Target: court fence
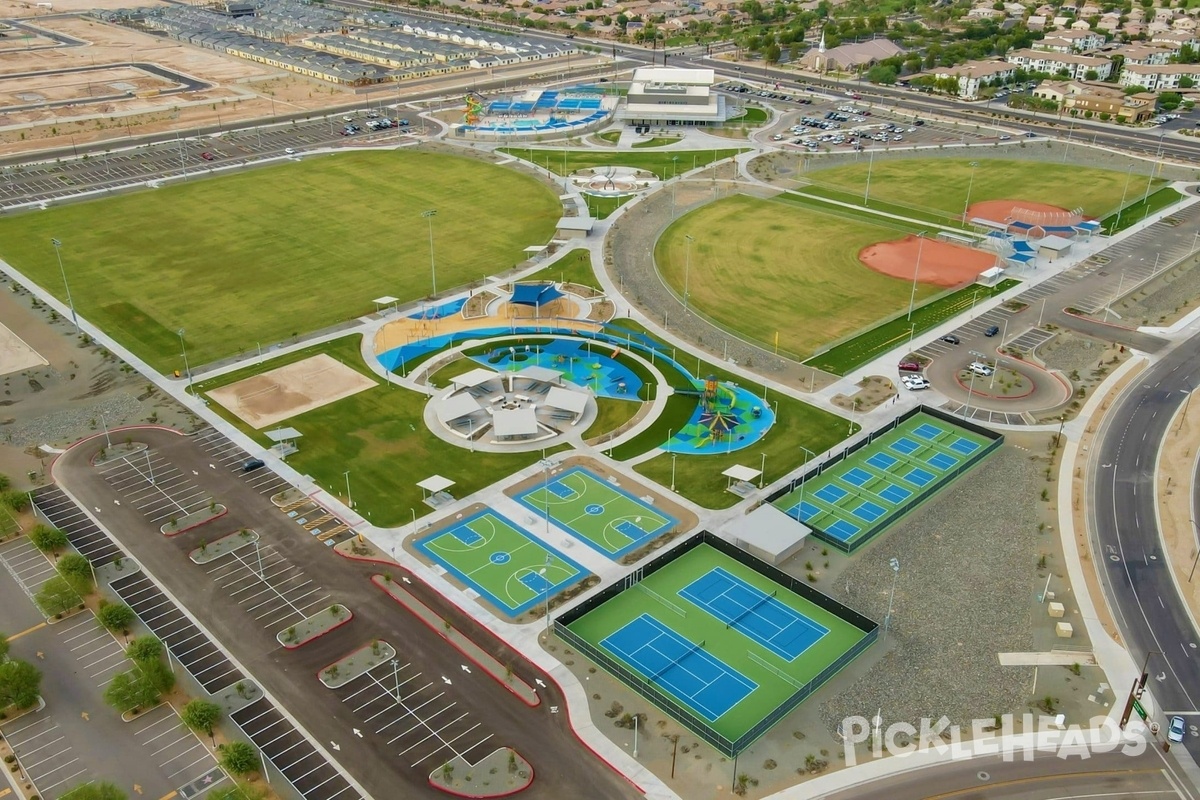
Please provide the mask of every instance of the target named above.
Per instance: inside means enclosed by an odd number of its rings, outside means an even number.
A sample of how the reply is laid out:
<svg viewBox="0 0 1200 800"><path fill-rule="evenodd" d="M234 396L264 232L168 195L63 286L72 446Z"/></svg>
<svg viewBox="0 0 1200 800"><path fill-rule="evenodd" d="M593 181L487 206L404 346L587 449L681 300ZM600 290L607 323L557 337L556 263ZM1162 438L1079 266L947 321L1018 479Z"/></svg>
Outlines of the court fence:
<svg viewBox="0 0 1200 800"><path fill-rule="evenodd" d="M694 535L553 620L553 631L555 635L629 686L726 757L733 758L752 744L877 640L880 629L877 623L817 590L810 585L764 562L707 530ZM673 698L652 681L626 666L596 644L585 639L570 629L569 625L678 559L704 543L756 571L864 632L865 636L805 684L794 683L796 690L761 720L736 739L730 739L717 731L695 711Z"/></svg>
<svg viewBox="0 0 1200 800"><path fill-rule="evenodd" d="M769 496L766 502L773 503L792 492L800 485L819 476L871 444L878 438L893 431L917 414L925 414L945 423L964 429L987 439L988 444L970 455L952 470L943 474L933 486L916 493L913 498L874 524L863 534L847 542L808 522L804 523L819 540L847 554L852 553L888 527L896 520L933 496L1003 445L1004 439L1002 434L936 408L920 405L906 412L882 427L870 432L827 460L798 476Z"/></svg>

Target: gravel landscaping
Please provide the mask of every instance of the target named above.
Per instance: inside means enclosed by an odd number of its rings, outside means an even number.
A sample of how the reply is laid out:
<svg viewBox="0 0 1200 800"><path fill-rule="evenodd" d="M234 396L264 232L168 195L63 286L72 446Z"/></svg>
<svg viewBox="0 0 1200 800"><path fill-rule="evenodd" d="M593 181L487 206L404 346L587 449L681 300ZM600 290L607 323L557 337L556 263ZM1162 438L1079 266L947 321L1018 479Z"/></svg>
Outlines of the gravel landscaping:
<svg viewBox="0 0 1200 800"><path fill-rule="evenodd" d="M872 717L880 707L886 725L901 719L919 725L920 719L946 716L955 724L1026 708L1032 669L999 666L997 652L1033 650L1030 587L1037 567L1038 528L1038 497L1047 484L1044 476L1045 460L1010 444L991 456L969 475L885 533L869 550L856 557L842 574L821 589L881 624L886 616L893 575L888 559L897 558L900 563L887 653L871 671L821 704L822 721L833 731L847 715Z"/></svg>
<svg viewBox="0 0 1200 800"><path fill-rule="evenodd" d="M354 617L353 613L343 605L334 604L277 633L277 641L286 649L296 649L350 622ZM373 651L382 649L374 643L371 648L373 656L378 654Z"/></svg>
<svg viewBox="0 0 1200 800"><path fill-rule="evenodd" d="M1156 278L1141 289L1112 306L1112 310L1121 315L1121 323L1130 326L1148 325L1155 326L1171 324L1192 308L1200 295L1200 258L1193 257L1184 261L1181 265Z"/></svg>
<svg viewBox="0 0 1200 800"><path fill-rule="evenodd" d="M375 640L322 669L319 674L320 680L327 688L335 689L347 684L377 666L390 660L397 655L393 646L382 640Z"/></svg>
<svg viewBox="0 0 1200 800"><path fill-rule="evenodd" d="M174 536L203 525L212 520L223 516L229 511L223 504L214 503L204 509L175 518L170 519L160 527L160 532L166 536Z"/></svg>
<svg viewBox="0 0 1200 800"><path fill-rule="evenodd" d="M241 530L224 536L210 543L203 542L189 554L189 559L196 564L204 564L217 559L226 554L258 541L259 537L256 531L248 529Z"/></svg>

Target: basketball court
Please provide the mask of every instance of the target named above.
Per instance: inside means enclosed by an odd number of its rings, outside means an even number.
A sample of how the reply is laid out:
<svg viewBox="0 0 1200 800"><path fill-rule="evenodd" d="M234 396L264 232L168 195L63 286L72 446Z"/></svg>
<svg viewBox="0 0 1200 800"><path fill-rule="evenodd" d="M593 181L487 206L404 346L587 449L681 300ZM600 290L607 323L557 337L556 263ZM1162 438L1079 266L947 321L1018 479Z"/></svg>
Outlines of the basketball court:
<svg viewBox="0 0 1200 800"><path fill-rule="evenodd" d="M414 546L508 616L516 617L587 576L587 570L560 553L540 543L517 525L491 509L485 509L415 542Z"/></svg>
<svg viewBox="0 0 1200 800"><path fill-rule="evenodd" d="M207 392L208 396L251 426L260 430L309 411L377 386L375 381L325 353L318 355L259 374Z"/></svg>
<svg viewBox="0 0 1200 800"><path fill-rule="evenodd" d="M548 514L551 521L608 558L616 559L658 535L670 530L679 523L675 518L656 510L649 504L581 467L573 467L549 482L526 491L514 499L543 518Z"/></svg>

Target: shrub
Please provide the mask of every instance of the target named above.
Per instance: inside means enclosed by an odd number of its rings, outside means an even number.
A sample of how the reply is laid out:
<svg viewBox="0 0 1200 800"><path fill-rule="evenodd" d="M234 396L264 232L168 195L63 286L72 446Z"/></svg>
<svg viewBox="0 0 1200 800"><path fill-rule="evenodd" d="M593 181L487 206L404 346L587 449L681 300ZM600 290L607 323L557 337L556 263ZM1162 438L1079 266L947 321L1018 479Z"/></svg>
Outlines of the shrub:
<svg viewBox="0 0 1200 800"><path fill-rule="evenodd" d="M230 773L237 776L243 776L255 772L260 766L258 751L250 744L241 740L219 745L218 750L220 764Z"/></svg>
<svg viewBox="0 0 1200 800"><path fill-rule="evenodd" d="M29 532L29 539L34 546L45 553L60 550L68 545L68 540L65 534L61 530L42 524L38 524Z"/></svg>
<svg viewBox="0 0 1200 800"><path fill-rule="evenodd" d="M28 494L26 492L17 490L5 490L0 492L0 504L6 507L13 512L21 512L27 509L30 503Z"/></svg>
<svg viewBox="0 0 1200 800"><path fill-rule="evenodd" d="M41 674L37 668L27 662L16 660L10 660L0 663L0 707L14 706L19 709L26 709L36 704L39 697Z"/></svg>
<svg viewBox="0 0 1200 800"><path fill-rule="evenodd" d="M77 553L69 553L62 556L55 566L60 576L70 584L77 594L83 596L91 593L94 587L92 576L92 569L88 559Z"/></svg>
<svg viewBox="0 0 1200 800"><path fill-rule="evenodd" d="M56 575L45 582L34 598L37 605L46 616L51 617L59 616L83 601L80 595L64 578Z"/></svg>
<svg viewBox="0 0 1200 800"><path fill-rule="evenodd" d="M97 613L97 619L105 628L111 631L126 631L135 619L135 614L129 606L119 603L109 603L100 607Z"/></svg>
<svg viewBox="0 0 1200 800"><path fill-rule="evenodd" d="M126 651L127 657L138 664L159 660L163 651L161 642L153 636L141 636L130 641Z"/></svg>

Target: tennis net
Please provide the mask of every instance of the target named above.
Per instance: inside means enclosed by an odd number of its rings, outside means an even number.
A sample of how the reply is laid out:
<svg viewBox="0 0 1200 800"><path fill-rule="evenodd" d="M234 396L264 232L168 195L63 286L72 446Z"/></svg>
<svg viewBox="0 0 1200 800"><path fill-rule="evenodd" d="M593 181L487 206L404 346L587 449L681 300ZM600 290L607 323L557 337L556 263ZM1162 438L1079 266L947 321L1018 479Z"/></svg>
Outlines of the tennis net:
<svg viewBox="0 0 1200 800"><path fill-rule="evenodd" d="M775 597L778 590L774 590L769 594L763 594L763 596L735 617L731 619L727 622L726 629L728 629L735 625L769 600Z"/></svg>
<svg viewBox="0 0 1200 800"><path fill-rule="evenodd" d="M660 603L673 611L682 617L686 617L687 613L684 609L668 600L639 582L633 585Z"/></svg>
<svg viewBox="0 0 1200 800"><path fill-rule="evenodd" d="M669 660L666 664L654 672L649 678L649 682L654 682L667 670L673 666L681 662L693 653L705 646L705 639L697 643L692 645L681 655L677 658Z"/></svg>

